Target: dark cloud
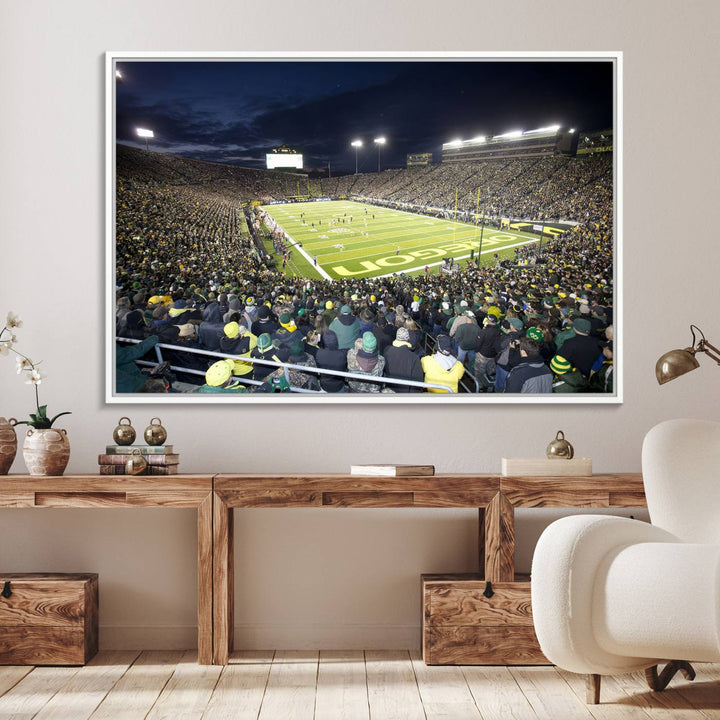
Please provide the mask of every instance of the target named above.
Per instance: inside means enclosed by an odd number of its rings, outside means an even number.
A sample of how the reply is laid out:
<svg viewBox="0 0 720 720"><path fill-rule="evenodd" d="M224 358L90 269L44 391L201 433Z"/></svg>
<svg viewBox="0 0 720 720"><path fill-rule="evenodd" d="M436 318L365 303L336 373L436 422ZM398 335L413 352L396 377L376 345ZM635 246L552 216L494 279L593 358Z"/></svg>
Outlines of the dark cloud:
<svg viewBox="0 0 720 720"><path fill-rule="evenodd" d="M129 63L128 76L117 89L117 140L142 146L134 130L145 125L154 130L153 149L214 161L263 166L265 153L282 142L303 152L306 166L332 165L338 170L354 170L355 152L348 143L355 137L363 138L364 146L358 154L362 170L377 167L377 152L372 139L382 133L389 141L382 151L384 166L403 166L408 152L440 152L441 144L459 136L465 138L558 123L584 130L602 129L613 125L613 70L611 62L534 61L412 62L299 62Z"/></svg>

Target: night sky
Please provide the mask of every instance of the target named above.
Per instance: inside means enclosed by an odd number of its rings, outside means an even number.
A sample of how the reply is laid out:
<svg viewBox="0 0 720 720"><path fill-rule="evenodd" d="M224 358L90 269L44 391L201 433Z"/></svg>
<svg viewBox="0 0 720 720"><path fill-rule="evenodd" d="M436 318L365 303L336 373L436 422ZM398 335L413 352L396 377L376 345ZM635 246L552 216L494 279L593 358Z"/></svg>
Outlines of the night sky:
<svg viewBox="0 0 720 720"><path fill-rule="evenodd" d="M116 86L116 130L118 142L144 148L146 143L135 135L137 126L153 130L155 137L149 141L149 149L197 159L249 167L265 167L265 154L283 143L303 153L305 169L332 167L333 174L355 171L355 150L349 142L362 138L364 145L358 152L359 172L377 170L378 157L374 137L383 136L388 140L382 151L382 168L405 166L407 152L433 152L439 161L442 144L457 138L467 139L558 124L583 131L613 128L613 67L611 61L535 61L367 61L118 61L116 66L123 76Z"/></svg>

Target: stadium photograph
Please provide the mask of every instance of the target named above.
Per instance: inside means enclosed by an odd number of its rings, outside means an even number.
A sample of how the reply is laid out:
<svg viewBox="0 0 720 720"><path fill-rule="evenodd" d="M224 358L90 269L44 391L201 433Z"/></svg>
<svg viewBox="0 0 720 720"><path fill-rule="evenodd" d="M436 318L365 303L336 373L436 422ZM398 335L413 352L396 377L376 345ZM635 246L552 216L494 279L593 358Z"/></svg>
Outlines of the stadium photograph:
<svg viewBox="0 0 720 720"><path fill-rule="evenodd" d="M620 108L621 58L619 54L568 56L541 54L508 57L443 55L322 57L107 53L107 401L156 403L162 393L166 402L334 402L621 403L619 246Z"/></svg>

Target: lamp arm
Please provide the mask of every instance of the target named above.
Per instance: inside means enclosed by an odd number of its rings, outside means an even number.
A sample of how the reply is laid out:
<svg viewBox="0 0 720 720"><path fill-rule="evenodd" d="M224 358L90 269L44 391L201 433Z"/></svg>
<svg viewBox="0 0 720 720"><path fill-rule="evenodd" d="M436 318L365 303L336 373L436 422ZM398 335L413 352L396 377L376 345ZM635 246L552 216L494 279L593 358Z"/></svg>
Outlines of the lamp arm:
<svg viewBox="0 0 720 720"><path fill-rule="evenodd" d="M697 349L705 353L719 365L720 365L720 350L714 346L704 339L699 342Z"/></svg>

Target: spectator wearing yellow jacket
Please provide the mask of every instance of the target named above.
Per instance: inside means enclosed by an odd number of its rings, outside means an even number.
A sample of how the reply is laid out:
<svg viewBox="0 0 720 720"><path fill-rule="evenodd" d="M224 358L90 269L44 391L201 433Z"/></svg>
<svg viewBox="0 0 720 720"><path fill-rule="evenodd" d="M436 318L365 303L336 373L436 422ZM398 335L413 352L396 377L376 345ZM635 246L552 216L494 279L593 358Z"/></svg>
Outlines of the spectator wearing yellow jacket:
<svg viewBox="0 0 720 720"><path fill-rule="evenodd" d="M465 371L464 367L452 353L452 341L448 335L440 335L437 339L437 352L432 355L424 356L421 360L424 376L424 382L429 383L446 385L450 388L450 392L458 393L458 383ZM437 389L429 389L429 392L440 393L447 393L447 390Z"/></svg>

